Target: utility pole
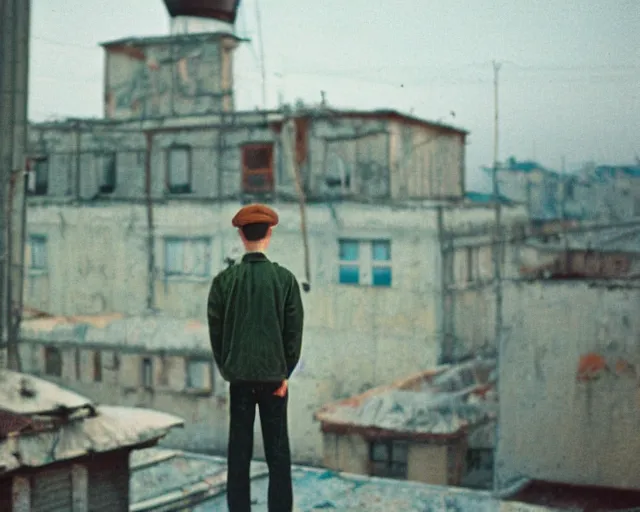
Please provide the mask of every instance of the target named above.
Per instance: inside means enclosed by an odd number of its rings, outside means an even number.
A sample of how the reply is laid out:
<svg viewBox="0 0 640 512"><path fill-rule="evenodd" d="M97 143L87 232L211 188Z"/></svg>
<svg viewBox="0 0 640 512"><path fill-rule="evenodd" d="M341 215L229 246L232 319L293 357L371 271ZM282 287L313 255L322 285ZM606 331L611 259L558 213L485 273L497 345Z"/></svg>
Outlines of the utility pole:
<svg viewBox="0 0 640 512"><path fill-rule="evenodd" d="M20 364L18 348L18 335L21 315L20 306L20 291L22 287L24 256L23 220L21 216L24 211L24 170L26 159L27 127L28 75L30 16L30 0L0 0L0 310L0 330L1 358L0 365L19 372ZM15 303L13 297L19 298Z"/></svg>
<svg viewBox="0 0 640 512"><path fill-rule="evenodd" d="M494 81L494 139L493 172L493 196L495 211L495 223L492 255L493 259L494 269L495 313L496 372L498 376L496 384L496 388L499 397L500 389L500 361L502 350L502 308L503 296L501 267L503 250L502 235L501 203L499 194L498 171L499 143L499 114L498 89L500 64L494 61L493 65ZM499 489L500 479L497 471L500 446L500 416L496 424L493 472L493 487L495 492Z"/></svg>
<svg viewBox="0 0 640 512"><path fill-rule="evenodd" d="M494 282L496 306L495 315L495 330L496 342L499 346L502 329L502 283L501 268L503 256L502 231L502 217L498 178L499 138L499 72L501 64L493 61L494 85L494 134L493 169L493 196L495 212L495 222L494 249L492 252L494 267Z"/></svg>
<svg viewBox="0 0 640 512"><path fill-rule="evenodd" d="M262 33L261 13L259 5L261 0L255 0L256 12L257 27L258 33L258 39L260 50L261 80L262 78L262 105L265 110L267 106L266 77L265 54Z"/></svg>

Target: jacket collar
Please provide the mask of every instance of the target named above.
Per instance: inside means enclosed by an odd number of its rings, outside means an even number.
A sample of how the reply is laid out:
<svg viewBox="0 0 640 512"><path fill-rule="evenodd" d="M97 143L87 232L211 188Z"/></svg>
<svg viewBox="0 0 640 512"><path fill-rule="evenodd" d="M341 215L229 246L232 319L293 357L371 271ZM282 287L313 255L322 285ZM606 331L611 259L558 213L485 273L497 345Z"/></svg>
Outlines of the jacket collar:
<svg viewBox="0 0 640 512"><path fill-rule="evenodd" d="M261 261L268 261L267 255L261 252L251 252L245 254L242 259L242 263Z"/></svg>

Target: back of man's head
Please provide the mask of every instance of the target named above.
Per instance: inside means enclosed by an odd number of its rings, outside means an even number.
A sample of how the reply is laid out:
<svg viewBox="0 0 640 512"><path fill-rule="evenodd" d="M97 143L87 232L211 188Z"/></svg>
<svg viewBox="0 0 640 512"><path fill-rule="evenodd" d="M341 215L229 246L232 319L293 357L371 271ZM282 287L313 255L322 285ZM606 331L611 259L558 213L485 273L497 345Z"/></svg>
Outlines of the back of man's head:
<svg viewBox="0 0 640 512"><path fill-rule="evenodd" d="M249 242L256 242L264 240L270 233L270 224L266 223L253 223L245 225L240 229L245 239Z"/></svg>

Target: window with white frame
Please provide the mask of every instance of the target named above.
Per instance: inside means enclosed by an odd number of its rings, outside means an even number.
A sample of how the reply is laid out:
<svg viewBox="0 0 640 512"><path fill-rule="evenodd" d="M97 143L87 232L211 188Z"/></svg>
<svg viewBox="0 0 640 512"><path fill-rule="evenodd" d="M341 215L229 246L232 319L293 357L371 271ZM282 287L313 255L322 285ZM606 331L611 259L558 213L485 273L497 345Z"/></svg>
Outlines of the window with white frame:
<svg viewBox="0 0 640 512"><path fill-rule="evenodd" d="M339 272L338 281L342 284L379 286L380 287L391 287L392 281L391 240L373 239L366 240L358 239L340 239L339 244Z"/></svg>
<svg viewBox="0 0 640 512"><path fill-rule="evenodd" d="M46 271L47 267L47 238L43 235L29 235L28 242L26 245L26 252L25 256L29 271L38 272Z"/></svg>
<svg viewBox="0 0 640 512"><path fill-rule="evenodd" d="M201 359L188 359L186 362L186 379L185 386L187 390L195 391L210 392L213 390L212 381L213 383L212 365L212 361Z"/></svg>
<svg viewBox="0 0 640 512"><path fill-rule="evenodd" d="M195 277L210 277L210 252L211 240L207 238L191 238L167 237L165 240L165 266L164 270L166 276Z"/></svg>
<svg viewBox="0 0 640 512"><path fill-rule="evenodd" d="M169 149L167 157L167 186L170 192L176 194L191 193L191 163L192 157L191 152L191 148L187 146L176 146Z"/></svg>

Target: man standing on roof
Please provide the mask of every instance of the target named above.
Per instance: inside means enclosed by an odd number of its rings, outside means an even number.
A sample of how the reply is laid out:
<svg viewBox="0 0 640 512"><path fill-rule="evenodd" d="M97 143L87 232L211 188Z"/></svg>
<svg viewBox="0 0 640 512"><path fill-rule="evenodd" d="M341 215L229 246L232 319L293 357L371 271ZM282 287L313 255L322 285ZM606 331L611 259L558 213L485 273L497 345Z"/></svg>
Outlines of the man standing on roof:
<svg viewBox="0 0 640 512"><path fill-rule="evenodd" d="M251 508L250 485L250 463L252 458L253 438L256 404L259 409L266 460L269 471L268 508L270 512L292 512L293 498L287 409L288 397L288 381L300 358L304 315L299 285L294 275L287 269L269 260L265 254L271 239L273 227L278 224L278 214L269 207L255 204L244 207L233 218L232 225L238 229L246 251L241 262L222 271L213 280L208 299L208 322L211 343L215 361L223 378L230 383L230 417L228 450L227 501L230 512L249 512Z"/></svg>

